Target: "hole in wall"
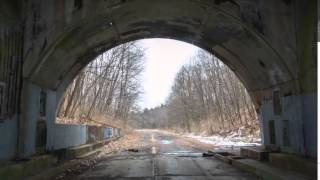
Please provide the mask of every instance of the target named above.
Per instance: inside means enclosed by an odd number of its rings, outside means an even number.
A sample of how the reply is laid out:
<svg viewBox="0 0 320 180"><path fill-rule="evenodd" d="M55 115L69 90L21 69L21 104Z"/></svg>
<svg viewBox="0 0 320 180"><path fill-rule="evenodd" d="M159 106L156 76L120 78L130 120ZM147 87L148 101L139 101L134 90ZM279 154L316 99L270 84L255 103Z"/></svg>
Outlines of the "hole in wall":
<svg viewBox="0 0 320 180"><path fill-rule="evenodd" d="M285 97L292 96L293 95L292 91L288 91L290 92L286 92L283 96Z"/></svg>
<svg viewBox="0 0 320 180"><path fill-rule="evenodd" d="M283 131L283 145L287 147L290 147L290 129L289 120L283 120L282 123L283 129L282 133Z"/></svg>
<svg viewBox="0 0 320 180"><path fill-rule="evenodd" d="M275 125L275 121L273 120L269 120L269 124L268 122L269 128L269 136L270 144L276 144L276 138Z"/></svg>
<svg viewBox="0 0 320 180"><path fill-rule="evenodd" d="M280 92L279 90L275 90L273 93L273 106L274 114L277 115L281 115L282 109L281 101Z"/></svg>
<svg viewBox="0 0 320 180"><path fill-rule="evenodd" d="M266 67L265 63L260 60L258 60L259 64L262 68L265 68Z"/></svg>
<svg viewBox="0 0 320 180"><path fill-rule="evenodd" d="M83 5L83 4L82 0L74 0L74 8L77 10L81 9Z"/></svg>

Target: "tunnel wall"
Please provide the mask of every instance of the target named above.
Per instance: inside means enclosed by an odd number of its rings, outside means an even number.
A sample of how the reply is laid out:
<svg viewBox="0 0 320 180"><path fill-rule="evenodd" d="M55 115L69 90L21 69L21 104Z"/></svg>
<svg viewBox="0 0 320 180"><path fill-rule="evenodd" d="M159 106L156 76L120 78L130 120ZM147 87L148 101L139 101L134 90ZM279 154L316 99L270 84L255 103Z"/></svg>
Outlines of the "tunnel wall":
<svg viewBox="0 0 320 180"><path fill-rule="evenodd" d="M68 148L71 147L99 141L114 137L120 135L118 129L111 127L81 125L57 124L55 123L56 115L56 109L58 102L57 93L54 91L46 89L42 89L34 83L25 82L24 87L25 87L24 94L25 98L24 100L27 105L23 116L26 121L25 127L26 125L25 139L24 156L28 156L36 154L37 125L37 121L44 120L46 125L46 143L45 148L49 151ZM0 142L0 160L7 160L12 159L15 157L17 150L17 117L11 119L0 121L0 132L4 135ZM46 93L45 117L40 116L40 97L41 91Z"/></svg>
<svg viewBox="0 0 320 180"><path fill-rule="evenodd" d="M25 103L27 104L25 111L24 117L26 121L26 127L25 136L26 136L25 140L24 155L27 156L31 155L35 153L36 137L36 123L39 118L39 96L41 88L35 85L36 84L28 83L26 82L24 86L25 86L25 90L24 94L25 98Z"/></svg>
<svg viewBox="0 0 320 180"><path fill-rule="evenodd" d="M57 124L53 124L49 129L48 136L47 149L52 150L66 148L79 145L86 144L87 140L87 126L81 125L69 125Z"/></svg>
<svg viewBox="0 0 320 180"><path fill-rule="evenodd" d="M281 148L282 151L287 152L303 153L303 143L303 139L301 139L303 131L302 126L300 121L300 117L298 109L299 103L299 96L292 96L288 97L284 97L281 99L282 103L282 114L277 116L274 112L273 101L271 100L265 100L261 108L261 113L263 121L264 140L264 144L277 145ZM284 124L284 120L287 120L289 123L289 134L288 138L289 144L287 145L284 144L284 130L283 132ZM271 135L270 131L272 131L270 125L271 121L274 121L275 142L271 142Z"/></svg>
<svg viewBox="0 0 320 180"><path fill-rule="evenodd" d="M3 0L5 1L1 1L0 10L0 136L0 160L5 159L11 159L15 157L17 153L18 123L19 95L21 91L20 81L21 77L21 70L23 59L22 55L23 43L23 32L19 17L20 14L19 9L19 4L15 1Z"/></svg>
<svg viewBox="0 0 320 180"><path fill-rule="evenodd" d="M85 144L87 139L87 130L86 126L82 125L71 125L57 124L55 123L56 113L57 103L58 105L57 97L57 93L53 91L49 90L46 90L47 96L47 117L46 117L48 132L47 140L47 144L46 146L48 150L52 150L74 146Z"/></svg>
<svg viewBox="0 0 320 180"><path fill-rule="evenodd" d="M17 119L16 117L12 117L14 118L4 120L0 122L0 130L1 134L0 145L0 160L5 159L12 159L16 155L17 145Z"/></svg>
<svg viewBox="0 0 320 180"><path fill-rule="evenodd" d="M273 99L265 99L261 107L261 111L259 115L262 123L261 128L263 133L262 138L262 143L265 145L276 145L277 148L283 152L298 154L303 155L314 158L317 157L317 126L314 125L317 124L317 103L317 94L310 94L306 95L294 95L281 97L281 107L282 111L280 115L275 114ZM271 142L270 122L274 120L275 126L275 143Z"/></svg>
<svg viewBox="0 0 320 180"><path fill-rule="evenodd" d="M305 138L306 154L308 154L312 157L317 157L318 150L317 147L317 120L317 94L310 94L302 96L303 115L301 116L304 117L304 126Z"/></svg>

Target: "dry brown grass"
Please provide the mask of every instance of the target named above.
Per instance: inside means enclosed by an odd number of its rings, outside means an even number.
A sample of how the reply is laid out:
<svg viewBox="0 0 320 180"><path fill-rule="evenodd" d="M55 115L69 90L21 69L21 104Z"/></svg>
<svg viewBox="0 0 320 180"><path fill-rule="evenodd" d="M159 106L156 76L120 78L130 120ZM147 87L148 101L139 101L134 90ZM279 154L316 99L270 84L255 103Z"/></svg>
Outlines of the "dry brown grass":
<svg viewBox="0 0 320 180"><path fill-rule="evenodd" d="M127 131L125 136L123 137L122 137L116 141L113 141L108 144L104 146L104 153L108 154L110 153L114 153L130 149L140 149L148 145L146 144L148 143L144 142L144 137L140 134L136 132L132 131Z"/></svg>

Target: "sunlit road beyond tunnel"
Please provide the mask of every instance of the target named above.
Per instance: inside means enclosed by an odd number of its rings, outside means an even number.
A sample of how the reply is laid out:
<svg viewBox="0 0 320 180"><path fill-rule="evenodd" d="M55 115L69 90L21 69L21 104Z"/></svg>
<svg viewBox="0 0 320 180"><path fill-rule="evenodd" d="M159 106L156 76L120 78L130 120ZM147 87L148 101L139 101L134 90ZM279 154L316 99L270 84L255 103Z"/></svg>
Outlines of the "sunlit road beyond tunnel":
<svg viewBox="0 0 320 180"><path fill-rule="evenodd" d="M125 151L108 156L95 165L92 169L85 171L75 179L149 179L153 179L192 180L216 179L227 180L238 180L257 179L249 175L236 169L228 164L220 161L213 157L203 157L201 147L195 148L187 145L189 142L182 138L166 132L149 130L138 131L143 134L145 142L147 142L147 148L137 149L137 152Z"/></svg>

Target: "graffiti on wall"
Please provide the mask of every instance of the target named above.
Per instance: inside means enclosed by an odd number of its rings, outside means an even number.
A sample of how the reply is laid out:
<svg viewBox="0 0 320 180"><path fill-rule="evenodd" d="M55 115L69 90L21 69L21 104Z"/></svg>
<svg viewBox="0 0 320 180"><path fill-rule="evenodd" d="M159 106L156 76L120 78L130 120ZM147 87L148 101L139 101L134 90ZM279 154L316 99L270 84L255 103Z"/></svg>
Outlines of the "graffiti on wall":
<svg viewBox="0 0 320 180"><path fill-rule="evenodd" d="M87 143L92 143L98 141L99 141L110 138L117 136L119 134L114 132L118 132L116 128L108 127L103 127L91 126L87 126Z"/></svg>

